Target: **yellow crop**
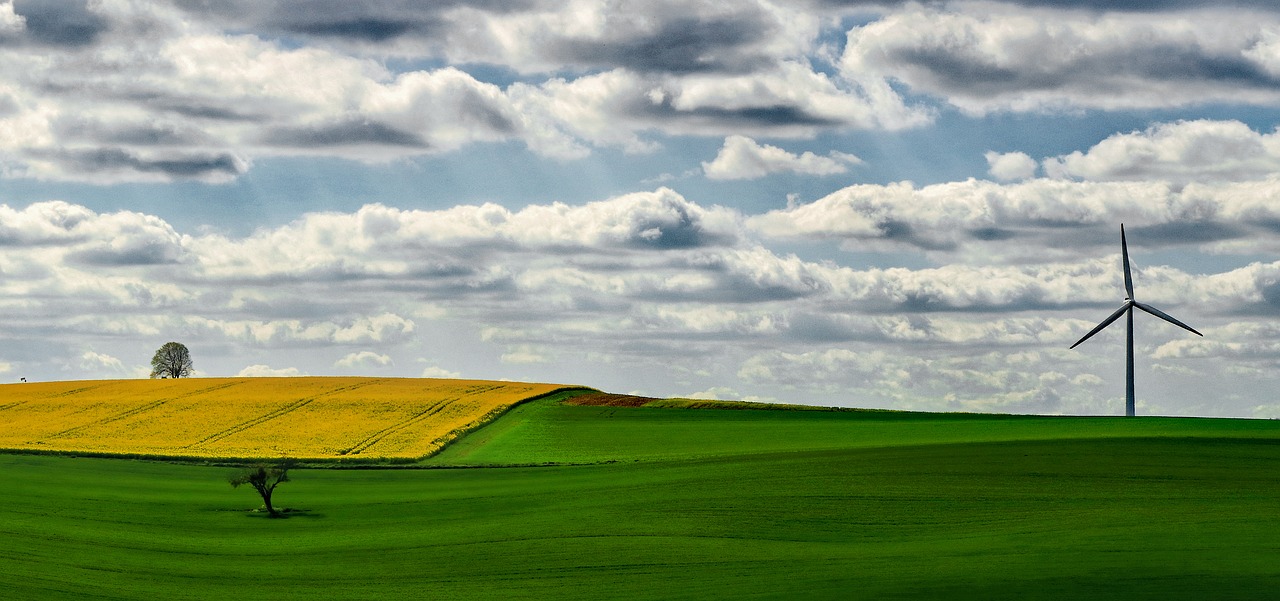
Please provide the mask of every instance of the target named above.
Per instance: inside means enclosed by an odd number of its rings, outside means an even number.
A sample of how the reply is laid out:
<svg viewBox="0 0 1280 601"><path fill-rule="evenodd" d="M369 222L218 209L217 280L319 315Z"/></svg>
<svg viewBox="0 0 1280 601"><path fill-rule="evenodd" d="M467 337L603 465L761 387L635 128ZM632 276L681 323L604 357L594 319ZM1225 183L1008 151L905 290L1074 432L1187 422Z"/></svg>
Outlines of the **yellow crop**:
<svg viewBox="0 0 1280 601"><path fill-rule="evenodd" d="M0 448L11 449L203 457L262 458L415 458L430 454L459 433L521 401L567 388L561 385L466 380L338 377L310 377L302 378L201 378L166 380L123 380L31 383L0 385Z"/></svg>

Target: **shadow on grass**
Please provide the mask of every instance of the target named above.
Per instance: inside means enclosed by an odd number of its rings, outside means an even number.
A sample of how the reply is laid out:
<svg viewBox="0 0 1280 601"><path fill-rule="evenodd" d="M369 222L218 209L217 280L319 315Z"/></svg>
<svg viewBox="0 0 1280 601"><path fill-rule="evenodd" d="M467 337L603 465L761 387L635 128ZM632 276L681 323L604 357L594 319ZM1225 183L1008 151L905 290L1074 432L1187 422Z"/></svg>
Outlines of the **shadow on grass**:
<svg viewBox="0 0 1280 601"><path fill-rule="evenodd" d="M257 509L249 510L244 511L246 517L268 519L312 518L325 518L324 514L314 512L309 509L301 509L289 508L281 509L274 515L261 508Z"/></svg>

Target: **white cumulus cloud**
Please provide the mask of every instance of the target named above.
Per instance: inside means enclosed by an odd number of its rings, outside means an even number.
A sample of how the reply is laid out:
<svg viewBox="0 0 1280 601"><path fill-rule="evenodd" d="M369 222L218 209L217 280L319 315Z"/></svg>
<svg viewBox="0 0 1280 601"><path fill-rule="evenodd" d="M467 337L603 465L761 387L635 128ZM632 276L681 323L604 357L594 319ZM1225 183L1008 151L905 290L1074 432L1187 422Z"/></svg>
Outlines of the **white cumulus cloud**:
<svg viewBox="0 0 1280 601"><path fill-rule="evenodd" d="M420 374L420 377L425 378L458 379L461 378L461 373L445 369L438 366L431 366L424 368Z"/></svg>
<svg viewBox="0 0 1280 601"><path fill-rule="evenodd" d="M850 165L856 165L862 162L857 156L832 150L827 156L820 156L808 151L798 155L775 146L759 144L754 140L745 136L735 135L726 138L723 146L712 161L701 163L707 178L723 180L744 179L755 179L776 173L795 173L813 175L830 175L846 173Z"/></svg>
<svg viewBox="0 0 1280 601"><path fill-rule="evenodd" d="M544 349L539 348L533 345L515 345L506 352L501 355L501 361L505 363L518 364L531 364L546 363L551 361L553 357Z"/></svg>
<svg viewBox="0 0 1280 601"><path fill-rule="evenodd" d="M127 369L121 360L113 356L90 350L85 352L81 355L79 366L82 369L93 372L104 373L125 373Z"/></svg>
<svg viewBox="0 0 1280 601"><path fill-rule="evenodd" d="M362 368L371 368L386 367L395 365L390 356L365 350L348 354L334 363L334 367L349 369Z"/></svg>
<svg viewBox="0 0 1280 601"><path fill-rule="evenodd" d="M1091 252L1099 245L1111 245L1121 222L1148 244L1163 246L1198 246L1213 252L1259 253L1275 249L1274 224L1280 223L1280 180L1274 177L1262 180L1179 185L1162 180L1082 182L1057 179L1036 179L1008 184L974 179L921 186L906 181L887 185L861 184L843 188L811 203L766 212L746 218L748 229L768 238L790 239L819 238L842 241L848 248L899 250L911 248L933 253L961 253L976 261L999 261L1017 257L1026 258L1024 240L1034 240L1038 259L1064 259Z"/></svg>
<svg viewBox="0 0 1280 601"><path fill-rule="evenodd" d="M1027 154L1022 152L998 153L989 150L985 155L989 168L989 174L1001 181L1022 180L1029 179L1035 176L1038 166L1037 162Z"/></svg>
<svg viewBox="0 0 1280 601"><path fill-rule="evenodd" d="M279 368L273 368L264 364L254 364L243 368L237 373L236 377L297 377L306 376L307 374L295 367Z"/></svg>
<svg viewBox="0 0 1280 601"><path fill-rule="evenodd" d="M20 32L25 28L26 20L23 16L15 13L14 6L12 1L8 1L0 4L0 33L7 33Z"/></svg>
<svg viewBox="0 0 1280 601"><path fill-rule="evenodd" d="M1049 176L1097 180L1166 180L1180 182L1235 181L1268 178L1280 171L1280 132L1258 133L1239 121L1194 120L1154 124L1146 130L1110 136L1084 152L1079 151L1044 160L1044 169Z"/></svg>

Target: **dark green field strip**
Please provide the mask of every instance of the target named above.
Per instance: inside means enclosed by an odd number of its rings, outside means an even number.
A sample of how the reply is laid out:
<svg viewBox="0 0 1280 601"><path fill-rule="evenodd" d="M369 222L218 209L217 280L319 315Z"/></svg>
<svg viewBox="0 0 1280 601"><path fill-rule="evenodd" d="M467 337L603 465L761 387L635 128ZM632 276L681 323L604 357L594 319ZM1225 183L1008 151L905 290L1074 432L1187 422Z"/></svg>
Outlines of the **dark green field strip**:
<svg viewBox="0 0 1280 601"><path fill-rule="evenodd" d="M21 591L29 598L209 599L709 599L714 598L817 599L1270 599L1280 580L1280 445L1268 440L1181 437L1025 441L798 451L582 466L438 470L301 470L277 492L277 505L305 510L286 520L271 520L241 511L257 504L251 492L226 486L226 468L96 459L0 456L6 492L0 499L0 591Z"/></svg>
<svg viewBox="0 0 1280 601"><path fill-rule="evenodd" d="M1104 438L1151 438L1176 437L1239 438L1280 440L1280 421L1262 420L1024 416L803 410L799 411L752 409L732 410L571 406L548 399L517 406L502 418L453 443L426 462L433 465L526 465L550 463L569 464L646 460L667 460L755 453L953 443Z"/></svg>

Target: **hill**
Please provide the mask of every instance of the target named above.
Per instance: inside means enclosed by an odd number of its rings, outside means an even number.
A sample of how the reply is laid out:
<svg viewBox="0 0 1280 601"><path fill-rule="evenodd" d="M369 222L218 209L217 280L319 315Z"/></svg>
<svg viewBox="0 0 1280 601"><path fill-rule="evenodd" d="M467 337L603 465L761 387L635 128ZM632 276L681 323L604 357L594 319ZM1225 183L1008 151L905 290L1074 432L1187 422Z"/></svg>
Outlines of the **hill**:
<svg viewBox="0 0 1280 601"><path fill-rule="evenodd" d="M253 494L226 486L228 468L107 459L0 454L0 589L15 598L460 599L1271 599L1280 584L1280 421L1047 417L770 408L683 401L566 404L563 393L520 404L419 465L469 469L300 469L276 494L276 505L293 509L288 519L271 520L246 510L258 504Z"/></svg>
<svg viewBox="0 0 1280 601"><path fill-rule="evenodd" d="M630 461L658 461L775 453L1025 441L1081 442L1114 439L1218 439L1280 442L1280 421L1260 420L1150 417L1136 418L911 412L654 398L578 393L561 403L550 400L519 405L495 422L451 444L426 461L429 465L462 466L573 464Z"/></svg>
<svg viewBox="0 0 1280 601"><path fill-rule="evenodd" d="M560 385L466 380L338 377L303 377L299 378L202 378L159 380L122 380L32 383L0 385L0 449L32 451L207 458L277 458L283 455L301 459L368 458L415 459L437 451L444 443L525 400L568 388Z"/></svg>

